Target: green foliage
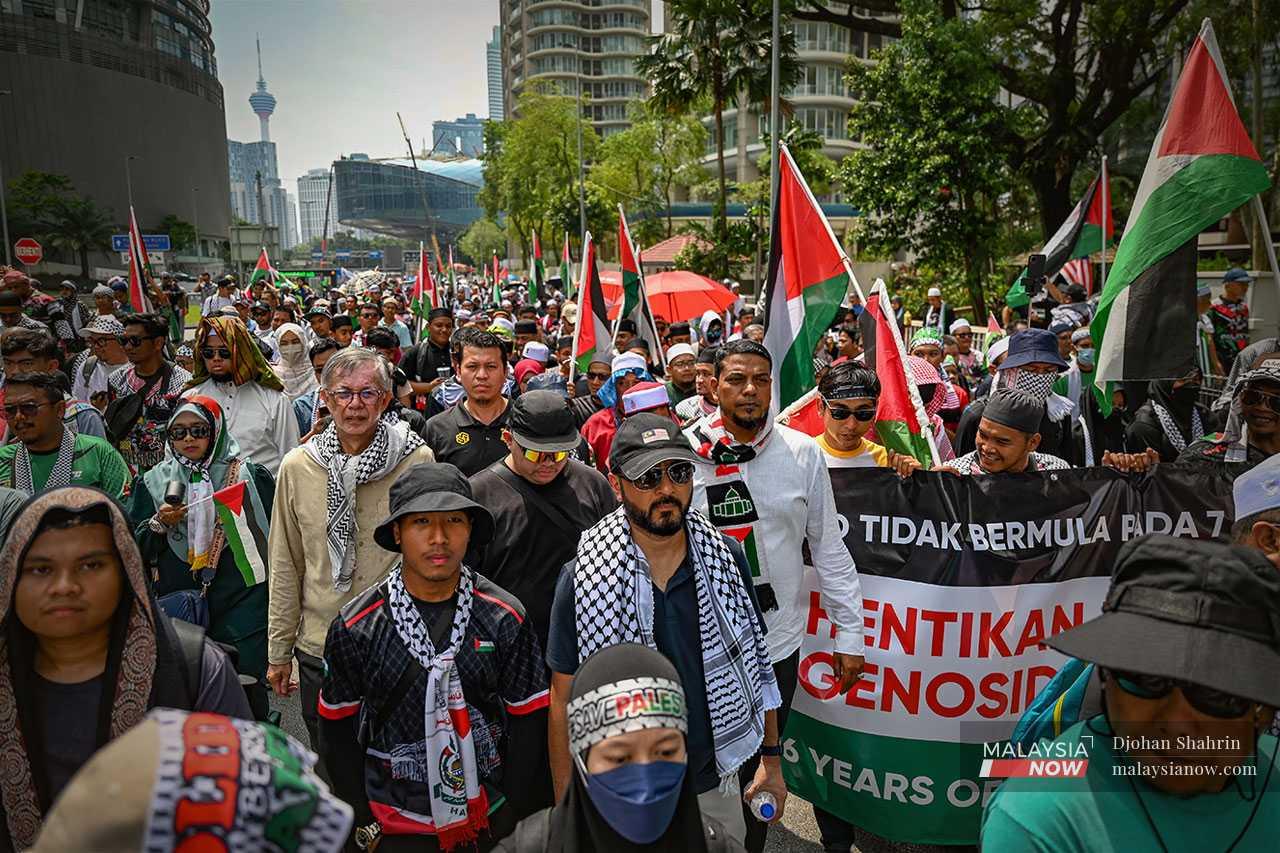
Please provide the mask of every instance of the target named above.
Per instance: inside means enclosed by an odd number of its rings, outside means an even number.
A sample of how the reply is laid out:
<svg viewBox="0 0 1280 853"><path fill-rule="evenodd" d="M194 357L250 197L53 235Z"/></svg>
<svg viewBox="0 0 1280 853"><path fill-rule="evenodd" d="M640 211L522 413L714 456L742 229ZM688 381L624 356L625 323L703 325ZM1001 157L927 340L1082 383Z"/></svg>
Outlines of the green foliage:
<svg viewBox="0 0 1280 853"><path fill-rule="evenodd" d="M495 252L501 255L505 255L507 243L507 233L497 224L489 219L480 219L473 223L459 239L459 248L475 267L489 263Z"/></svg>
<svg viewBox="0 0 1280 853"><path fill-rule="evenodd" d="M851 136L865 139L871 146L848 155L842 163L840 173L846 197L865 214L860 241L874 252L915 252L922 266L933 268L966 288L975 308L984 311L983 284L998 231L997 202L1011 187L1006 157L996 142L1016 132L1012 114L996 103L1001 80L985 61L989 48L974 23L942 17L930 0L907 0L903 5L902 39L883 49L875 66L851 65L850 86L865 94L850 114Z"/></svg>
<svg viewBox="0 0 1280 853"><path fill-rule="evenodd" d="M32 171L27 171L9 183L7 189L8 214L11 233L17 236L35 236L48 249L73 255L80 262L82 278L89 278L89 252L110 252L110 238L114 229L112 212L99 206L92 199L79 196L68 176Z"/></svg>
<svg viewBox="0 0 1280 853"><path fill-rule="evenodd" d="M825 141L822 135L816 131L805 129L801 123L793 119L784 126L780 139L787 147L797 167L816 196L824 196L833 193L838 177L837 163L823 152ZM762 136L766 151L757 160L757 166L762 176L771 176L772 158L772 136L767 132Z"/></svg>
<svg viewBox="0 0 1280 853"><path fill-rule="evenodd" d="M171 243L175 247L195 247L196 233L194 226L174 214L169 214L160 222L159 229L160 233L168 233Z"/></svg>

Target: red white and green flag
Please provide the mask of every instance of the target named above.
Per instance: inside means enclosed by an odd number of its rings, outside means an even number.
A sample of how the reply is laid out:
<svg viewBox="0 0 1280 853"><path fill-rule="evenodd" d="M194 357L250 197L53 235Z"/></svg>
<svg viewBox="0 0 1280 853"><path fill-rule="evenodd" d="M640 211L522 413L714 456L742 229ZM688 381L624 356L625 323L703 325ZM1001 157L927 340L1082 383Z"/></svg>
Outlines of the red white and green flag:
<svg viewBox="0 0 1280 853"><path fill-rule="evenodd" d="M424 244L420 241L420 254L418 268L410 305L411 311L419 320L421 325L430 310L437 306L436 288Z"/></svg>
<svg viewBox="0 0 1280 853"><path fill-rule="evenodd" d="M572 263L570 251L569 233L566 231L560 259L560 275L566 298L572 299L574 294L572 272Z"/></svg>
<svg viewBox="0 0 1280 853"><path fill-rule="evenodd" d="M251 286L260 280L266 280L269 284L275 278L275 271L271 264L265 247L262 247L255 267L251 274L248 284Z"/></svg>
<svg viewBox="0 0 1280 853"><path fill-rule="evenodd" d="M864 341L869 337L865 332L869 324L874 326L873 341L867 352L868 363L873 365L882 386L876 416L875 429L880 443L889 449L915 457L923 466L930 467L939 464L934 439L915 380L907 363L904 343L898 329L889 295L883 281L877 281L865 306Z"/></svg>
<svg viewBox="0 0 1280 853"><path fill-rule="evenodd" d="M491 265L492 271L492 286L491 299L493 306L500 306L502 299L501 288L499 282L499 263L497 254L494 252Z"/></svg>
<svg viewBox="0 0 1280 853"><path fill-rule="evenodd" d="M768 275L764 344L773 357L774 411L784 409L815 386L813 353L830 326L851 283L856 285L845 253L785 145L781 143L778 197L774 211Z"/></svg>
<svg viewBox="0 0 1280 853"><path fill-rule="evenodd" d="M137 313L150 313L152 308L148 294L149 284L152 279L152 272L146 248L136 221L134 210L131 205L130 210L129 241L130 251L129 278L129 298L132 309Z"/></svg>
<svg viewBox="0 0 1280 853"><path fill-rule="evenodd" d="M266 570L251 521L252 509L246 505L247 485L244 480L216 492L211 496L226 539L226 547L230 548L246 586L253 586L266 580Z"/></svg>
<svg viewBox="0 0 1280 853"><path fill-rule="evenodd" d="M533 242L533 263L530 278L528 284L528 305L535 305L545 284L546 274L538 233L535 229L532 234Z"/></svg>
<svg viewBox="0 0 1280 853"><path fill-rule="evenodd" d="M448 272L449 292L451 300L456 292L456 272L454 264L454 260L451 243L448 248Z"/></svg>
<svg viewBox="0 0 1280 853"><path fill-rule="evenodd" d="M598 271L594 244L589 231L584 238L583 256L580 268L578 321L575 325L573 354L577 373L585 373L592 360L612 362L613 343L602 284Z"/></svg>
<svg viewBox="0 0 1280 853"><path fill-rule="evenodd" d="M665 358L656 325L647 296L640 256L632 240L622 207L619 204L619 233L618 238L621 273L624 295L624 302L617 315L617 319L629 318L635 323L637 336L647 342L651 356L656 354L665 372ZM613 332L616 339L616 324Z"/></svg>
<svg viewBox="0 0 1280 853"><path fill-rule="evenodd" d="M1196 367L1196 251L1198 234L1270 186L1269 176L1237 112L1211 22L1206 18L1184 64L1169 106L1153 144L1114 262L1109 270L1091 332L1098 357L1094 383L1103 390L1108 382L1179 378ZM1109 410L1111 394L1103 393L1104 410Z"/></svg>

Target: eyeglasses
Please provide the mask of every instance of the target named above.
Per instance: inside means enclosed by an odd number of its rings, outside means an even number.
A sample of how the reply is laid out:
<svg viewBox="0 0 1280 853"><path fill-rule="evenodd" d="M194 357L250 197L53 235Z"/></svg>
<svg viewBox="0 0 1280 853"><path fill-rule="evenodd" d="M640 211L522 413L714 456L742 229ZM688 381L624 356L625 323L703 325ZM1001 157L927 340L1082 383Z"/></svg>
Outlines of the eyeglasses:
<svg viewBox="0 0 1280 853"><path fill-rule="evenodd" d="M1175 687L1181 690L1190 705L1203 714L1222 719L1234 719L1245 715L1255 703L1251 700L1215 689L1170 678L1108 669L1107 674L1114 679L1117 685L1128 694L1147 700L1159 699L1168 695Z"/></svg>
<svg viewBox="0 0 1280 853"><path fill-rule="evenodd" d="M19 415L28 418L34 417L38 410L43 407L53 405L49 402L24 401L16 404L7 404L3 406L3 411L7 418L12 419Z"/></svg>
<svg viewBox="0 0 1280 853"><path fill-rule="evenodd" d="M212 433L211 427L202 425L195 425L190 427L177 426L167 429L167 437L172 440L183 440L189 436L194 439L205 439L211 437Z"/></svg>
<svg viewBox="0 0 1280 853"><path fill-rule="evenodd" d="M344 406L349 405L357 396L365 404L371 405L379 401L385 392L379 389L367 388L356 391L349 389L342 388L334 390L325 390L330 396Z"/></svg>
<svg viewBox="0 0 1280 853"><path fill-rule="evenodd" d="M973 335L972 331L967 333L958 333L953 336L959 339L973 339Z"/></svg>
<svg viewBox="0 0 1280 853"><path fill-rule="evenodd" d="M153 339L152 337L132 336L121 336L119 339L123 346L131 348L137 347Z"/></svg>
<svg viewBox="0 0 1280 853"><path fill-rule="evenodd" d="M216 357L221 359L228 360L232 358L232 353L228 348L222 347L217 348L209 347L202 347L200 351L201 355L204 359L210 359Z"/></svg>
<svg viewBox="0 0 1280 853"><path fill-rule="evenodd" d="M1265 403L1272 412L1280 414L1280 395L1275 395L1252 388L1246 388L1241 394L1241 403L1245 406L1256 406Z"/></svg>
<svg viewBox="0 0 1280 853"><path fill-rule="evenodd" d="M876 408L868 408L850 409L842 407L838 408L832 406L830 401L822 398L827 407L828 412L834 420L841 421L853 417L861 422L867 422L873 420L876 415Z"/></svg>
<svg viewBox="0 0 1280 853"><path fill-rule="evenodd" d="M521 447L521 451L525 459L532 463L552 462L559 463L567 459L570 453L569 451L542 452Z"/></svg>
<svg viewBox="0 0 1280 853"><path fill-rule="evenodd" d="M610 373L589 372L586 374L589 379L603 382L608 380L610 376Z"/></svg>
<svg viewBox="0 0 1280 853"><path fill-rule="evenodd" d="M694 475L694 464L686 461L679 461L653 467L636 478L629 480L636 488L645 491L651 490L657 487L665 475L674 485L683 485L689 483Z"/></svg>

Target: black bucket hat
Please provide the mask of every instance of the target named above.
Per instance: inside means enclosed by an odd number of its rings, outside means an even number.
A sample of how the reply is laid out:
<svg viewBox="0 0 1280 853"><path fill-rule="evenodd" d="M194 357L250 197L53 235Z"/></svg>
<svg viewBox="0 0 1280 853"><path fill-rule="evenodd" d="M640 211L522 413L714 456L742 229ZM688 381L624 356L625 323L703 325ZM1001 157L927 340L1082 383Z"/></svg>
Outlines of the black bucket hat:
<svg viewBox="0 0 1280 853"><path fill-rule="evenodd" d="M492 538L494 526L492 515L485 507L474 501L470 483L457 467L448 463L425 462L413 466L400 475L391 487L389 495L390 513L374 532L374 541L387 551L400 552L400 547L395 540L393 523L407 514L456 510L466 510L472 519L471 544L485 544Z"/></svg>
<svg viewBox="0 0 1280 853"><path fill-rule="evenodd" d="M1280 706L1280 574L1260 551L1221 543L1151 534L1131 541L1121 549L1102 615L1045 641L1057 651L1107 668L1181 680L1272 706Z"/></svg>

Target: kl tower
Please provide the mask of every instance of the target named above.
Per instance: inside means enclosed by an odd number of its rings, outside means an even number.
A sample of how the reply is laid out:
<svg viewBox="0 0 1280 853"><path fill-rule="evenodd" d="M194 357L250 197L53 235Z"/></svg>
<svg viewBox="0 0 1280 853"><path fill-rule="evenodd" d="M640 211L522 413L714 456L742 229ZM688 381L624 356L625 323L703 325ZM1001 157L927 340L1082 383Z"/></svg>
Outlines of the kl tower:
<svg viewBox="0 0 1280 853"><path fill-rule="evenodd" d="M258 117L260 121L260 136L262 142L270 142L269 125L269 120L275 109L277 103L276 98L267 91L265 80L263 76L261 58L260 40L256 38L259 70L259 77L257 81L257 89L249 98L249 102L253 111Z"/></svg>

